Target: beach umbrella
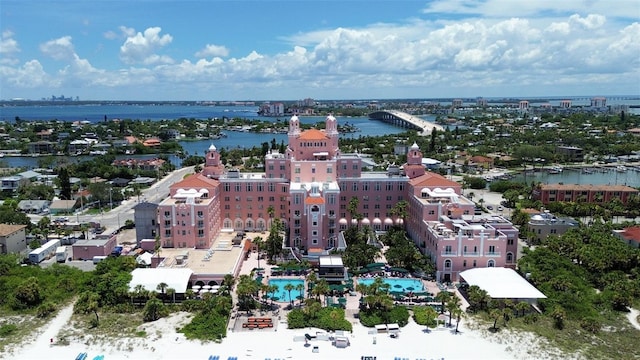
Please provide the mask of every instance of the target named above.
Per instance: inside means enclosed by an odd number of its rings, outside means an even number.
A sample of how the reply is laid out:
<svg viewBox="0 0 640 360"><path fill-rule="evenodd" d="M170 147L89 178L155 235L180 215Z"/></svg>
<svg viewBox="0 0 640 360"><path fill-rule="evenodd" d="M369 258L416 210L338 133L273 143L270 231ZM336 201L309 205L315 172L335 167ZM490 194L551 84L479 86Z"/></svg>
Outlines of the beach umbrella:
<svg viewBox="0 0 640 360"><path fill-rule="evenodd" d="M274 301L278 301L280 298L276 296L274 296L270 298L272 299L270 300Z"/></svg>
<svg viewBox="0 0 640 360"><path fill-rule="evenodd" d="M397 288L402 288L402 285L398 284L396 284L392 287Z"/></svg>
<svg viewBox="0 0 640 360"><path fill-rule="evenodd" d="M408 291L414 291L415 289L416 288L410 286L405 289Z"/></svg>
<svg viewBox="0 0 640 360"><path fill-rule="evenodd" d="M392 268L389 268L389 271L397 272L402 273L408 273L408 270L403 268L394 267L390 267Z"/></svg>
<svg viewBox="0 0 640 360"><path fill-rule="evenodd" d="M212 287L209 285L203 285L202 288L204 290L208 290Z"/></svg>
<svg viewBox="0 0 640 360"><path fill-rule="evenodd" d="M347 301L347 299L343 297L339 297L341 298L338 298L338 302L343 305L346 305Z"/></svg>

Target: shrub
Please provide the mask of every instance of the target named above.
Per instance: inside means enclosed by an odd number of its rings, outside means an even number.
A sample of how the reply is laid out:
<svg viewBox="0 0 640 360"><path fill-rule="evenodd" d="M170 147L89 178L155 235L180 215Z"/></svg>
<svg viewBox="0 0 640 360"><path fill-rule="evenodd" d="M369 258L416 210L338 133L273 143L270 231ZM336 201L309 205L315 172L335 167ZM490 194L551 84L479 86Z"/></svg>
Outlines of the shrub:
<svg viewBox="0 0 640 360"><path fill-rule="evenodd" d="M599 332L601 328L601 325L597 318L590 317L589 318L585 318L580 321L580 326L585 330L591 333L595 334Z"/></svg>
<svg viewBox="0 0 640 360"><path fill-rule="evenodd" d="M16 325L14 324L5 324L1 326L0 327L0 337L7 337L18 329Z"/></svg>
<svg viewBox="0 0 640 360"><path fill-rule="evenodd" d="M56 305L51 302L47 301L38 306L37 311L37 317L42 318L46 318L52 313L56 311Z"/></svg>

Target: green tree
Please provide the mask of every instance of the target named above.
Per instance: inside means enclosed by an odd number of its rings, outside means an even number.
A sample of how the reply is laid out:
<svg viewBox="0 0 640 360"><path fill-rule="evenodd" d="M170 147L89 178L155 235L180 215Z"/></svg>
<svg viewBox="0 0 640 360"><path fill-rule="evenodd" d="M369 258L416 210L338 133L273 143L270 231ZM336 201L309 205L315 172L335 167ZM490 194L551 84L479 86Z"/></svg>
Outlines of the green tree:
<svg viewBox="0 0 640 360"><path fill-rule="evenodd" d="M156 298L151 298L146 304L143 310L143 320L147 322L157 320L163 317L168 315L168 310L162 301Z"/></svg>
<svg viewBox="0 0 640 360"><path fill-rule="evenodd" d="M291 296L291 291L295 289L295 287L293 284L289 283L287 283L284 287L284 288L288 293L288 294L290 301L291 306L293 306L293 299Z"/></svg>
<svg viewBox="0 0 640 360"><path fill-rule="evenodd" d="M37 278L32 276L23 281L15 290L15 298L17 303L25 307L32 307L40 304L44 298L44 294L40 285Z"/></svg>
<svg viewBox="0 0 640 360"><path fill-rule="evenodd" d="M62 199L71 200L71 186L69 173L66 167L62 167L58 169L58 175L57 179L60 187L60 195Z"/></svg>
<svg viewBox="0 0 640 360"><path fill-rule="evenodd" d="M99 316L98 312L99 308L99 296L97 293L90 291L85 291L79 295L78 299L74 307L74 312L76 313L87 314L92 313L96 316L92 323L93 327L99 326Z"/></svg>

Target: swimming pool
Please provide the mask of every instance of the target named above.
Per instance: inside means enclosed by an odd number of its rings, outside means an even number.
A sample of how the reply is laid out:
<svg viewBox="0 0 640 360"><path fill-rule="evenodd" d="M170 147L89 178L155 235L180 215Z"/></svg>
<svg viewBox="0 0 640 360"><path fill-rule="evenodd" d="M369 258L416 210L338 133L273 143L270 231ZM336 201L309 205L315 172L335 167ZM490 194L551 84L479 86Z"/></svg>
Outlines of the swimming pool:
<svg viewBox="0 0 640 360"><path fill-rule="evenodd" d="M304 285L304 280L298 279L269 279L269 285L274 285L278 286L278 291L274 293L273 297L274 296L279 299L275 301L286 302L290 302L291 300L289 296L289 292L284 288L287 284L291 284L295 287L300 284ZM290 293L293 300L296 301L301 294L302 293L298 290L293 289Z"/></svg>
<svg viewBox="0 0 640 360"><path fill-rule="evenodd" d="M395 291L407 293L414 292L424 292L425 290L424 286L421 280L417 279L409 278L383 278L383 281L390 286L390 291ZM374 278L358 278L358 284L363 284L370 285L374 282Z"/></svg>

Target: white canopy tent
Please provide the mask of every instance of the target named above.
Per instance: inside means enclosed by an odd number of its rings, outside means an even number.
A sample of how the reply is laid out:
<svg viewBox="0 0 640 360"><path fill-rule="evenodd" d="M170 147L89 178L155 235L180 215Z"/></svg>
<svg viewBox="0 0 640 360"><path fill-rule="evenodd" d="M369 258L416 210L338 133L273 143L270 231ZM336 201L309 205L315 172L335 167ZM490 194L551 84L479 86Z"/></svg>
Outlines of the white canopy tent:
<svg viewBox="0 0 640 360"><path fill-rule="evenodd" d="M530 302L534 302L538 299L546 298L547 297L521 276L513 269L498 267L489 267L485 268L476 268L463 271L459 274L470 286L475 285L486 291L491 298L498 299L522 299Z"/></svg>
<svg viewBox="0 0 640 360"><path fill-rule="evenodd" d="M193 273L191 269L182 268L178 269L168 268L137 268L132 271L132 279L129 285L132 292L137 285L141 285L148 291L158 291L157 288L158 284L163 283L168 284L167 288L171 288L175 290L176 293L185 293L190 279Z"/></svg>

